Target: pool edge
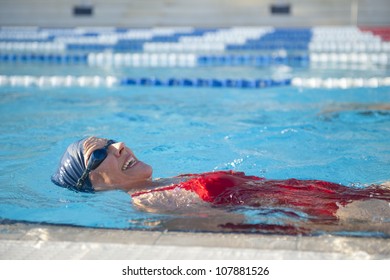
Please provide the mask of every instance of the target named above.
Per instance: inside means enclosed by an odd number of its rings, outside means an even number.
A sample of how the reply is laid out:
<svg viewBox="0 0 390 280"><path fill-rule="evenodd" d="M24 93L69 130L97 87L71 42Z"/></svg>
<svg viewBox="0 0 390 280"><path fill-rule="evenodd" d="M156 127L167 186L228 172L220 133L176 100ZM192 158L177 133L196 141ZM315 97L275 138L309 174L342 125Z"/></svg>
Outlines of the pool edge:
<svg viewBox="0 0 390 280"><path fill-rule="evenodd" d="M315 236L297 236L275 235L203 233L143 231L108 229L102 229L22 223L0 224L0 259L7 260L50 260L54 259L69 260L79 260L83 259L94 260L128 260L147 259L151 260L188 259L195 260L210 259L229 260L258 259L281 260L322 260L355 259L359 260L372 259L390 259L390 249L389 240L384 238L344 237L327 235Z"/></svg>

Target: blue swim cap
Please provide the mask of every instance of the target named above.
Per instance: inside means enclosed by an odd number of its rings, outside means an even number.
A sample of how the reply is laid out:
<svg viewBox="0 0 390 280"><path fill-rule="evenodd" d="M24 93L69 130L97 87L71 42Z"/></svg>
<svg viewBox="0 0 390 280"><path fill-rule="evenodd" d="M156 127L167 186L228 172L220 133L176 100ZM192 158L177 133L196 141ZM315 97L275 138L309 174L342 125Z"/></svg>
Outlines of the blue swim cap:
<svg viewBox="0 0 390 280"><path fill-rule="evenodd" d="M76 191L89 192L93 192L94 190L90 181L89 176L86 179L84 185L80 189L76 187L78 180L82 175L86 168L84 160L84 156L83 152L84 150L83 145L87 138L84 138L69 145L67 149L61 159L57 170L51 177L52 182L59 186L71 189Z"/></svg>

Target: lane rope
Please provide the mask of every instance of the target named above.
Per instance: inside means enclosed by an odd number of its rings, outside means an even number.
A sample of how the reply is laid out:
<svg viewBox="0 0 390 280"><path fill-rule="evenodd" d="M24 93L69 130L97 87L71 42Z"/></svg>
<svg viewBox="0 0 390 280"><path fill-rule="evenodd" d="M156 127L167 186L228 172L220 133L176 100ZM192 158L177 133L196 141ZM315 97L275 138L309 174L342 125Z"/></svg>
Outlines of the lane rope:
<svg viewBox="0 0 390 280"><path fill-rule="evenodd" d="M193 78L177 78L159 79L152 77L143 77L139 78L107 76L37 76L20 75L0 75L0 87L103 87L126 86L171 87L200 87L223 88L265 88L283 86L291 86L303 88L337 88L341 89L369 87L372 88L390 86L390 77L354 78L342 77L344 78L303 78L297 77L290 79L282 79L278 80L270 79L215 79Z"/></svg>
<svg viewBox="0 0 390 280"><path fill-rule="evenodd" d="M31 54L0 53L0 63L22 63L26 64L35 63L54 64L65 65L70 64L80 64L92 66L118 66L141 67L192 67L209 66L213 67L228 66L256 66L281 65L294 65L305 66L309 64L332 64L336 63L351 64L365 64L390 65L390 53L355 53L312 53L309 55L289 55L285 54L277 55L253 55L249 54L241 55L237 54L205 55L199 55L192 53L187 54L167 53L101 53L79 54Z"/></svg>

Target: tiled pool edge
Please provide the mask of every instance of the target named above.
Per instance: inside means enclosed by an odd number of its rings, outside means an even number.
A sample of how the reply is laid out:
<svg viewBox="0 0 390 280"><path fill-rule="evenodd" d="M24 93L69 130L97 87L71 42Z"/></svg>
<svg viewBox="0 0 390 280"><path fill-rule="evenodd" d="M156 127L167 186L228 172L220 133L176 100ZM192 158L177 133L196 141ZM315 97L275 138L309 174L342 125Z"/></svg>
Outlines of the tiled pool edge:
<svg viewBox="0 0 390 280"><path fill-rule="evenodd" d="M0 225L0 259L9 260L50 260L55 259L66 260L79 259L98 260L128 260L147 259L151 260L188 259L194 260L209 259L244 259L295 260L352 259L390 259L390 246L389 239L371 238L340 237L327 235L310 237L302 236L293 236L246 234L197 233L175 232L139 231L104 229L98 229L21 223Z"/></svg>

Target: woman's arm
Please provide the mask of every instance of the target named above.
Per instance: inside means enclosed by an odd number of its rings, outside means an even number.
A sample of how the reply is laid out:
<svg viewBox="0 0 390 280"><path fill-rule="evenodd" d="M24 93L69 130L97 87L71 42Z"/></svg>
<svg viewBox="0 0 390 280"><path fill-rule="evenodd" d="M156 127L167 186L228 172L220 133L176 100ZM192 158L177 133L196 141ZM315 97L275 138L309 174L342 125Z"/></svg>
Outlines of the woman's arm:
<svg viewBox="0 0 390 280"><path fill-rule="evenodd" d="M369 199L363 200L354 201L344 206L340 206L335 215L342 221L358 221L370 223L381 223L386 220L388 221L390 218L390 204L388 201L377 199Z"/></svg>
<svg viewBox="0 0 390 280"><path fill-rule="evenodd" d="M386 189L390 190L390 181L387 181L379 185L380 187Z"/></svg>
<svg viewBox="0 0 390 280"><path fill-rule="evenodd" d="M153 192L147 192L140 195L133 196L133 205L138 210L146 212L164 214L174 214L175 218L164 221L164 227L171 230L217 230L220 226L228 223L235 224L242 224L245 220L244 215L239 214L215 207L208 203L201 200L198 195L185 189L176 188L163 191Z"/></svg>

